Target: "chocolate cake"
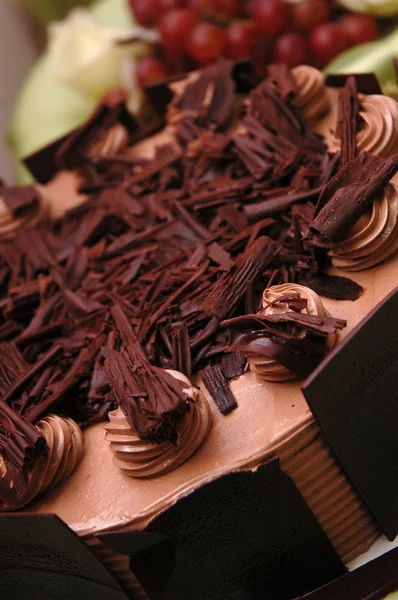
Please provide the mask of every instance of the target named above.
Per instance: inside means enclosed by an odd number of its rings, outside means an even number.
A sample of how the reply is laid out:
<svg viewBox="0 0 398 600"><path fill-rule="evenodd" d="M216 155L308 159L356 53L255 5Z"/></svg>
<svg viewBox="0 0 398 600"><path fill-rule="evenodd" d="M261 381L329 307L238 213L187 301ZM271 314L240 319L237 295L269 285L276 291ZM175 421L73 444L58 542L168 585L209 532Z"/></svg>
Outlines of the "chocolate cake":
<svg viewBox="0 0 398 600"><path fill-rule="evenodd" d="M323 394L330 382L304 388L312 413L299 386L312 373L325 372L330 350L334 361L358 336L357 326L389 293L392 305L397 303L398 189L398 103L382 95L358 93L355 77L348 78L340 89L326 87L321 72L309 67L271 68L268 79L259 81L225 60L172 85L174 96L168 108L158 101L159 116L149 128L129 118L119 98L110 97L84 126L56 144L26 161L44 184L30 189L1 189L7 218L0 250L2 283L0 439L0 510L56 514L93 548L111 557L131 595L131 572L126 584L126 556L150 598L293 598L344 573L344 565L367 549L383 529L390 537L398 533L398 524L389 522L352 469L322 417ZM346 439L368 434L369 422L364 417L357 432L354 418ZM351 373L332 374L343 389ZM391 425L391 413L384 412L377 423ZM388 481L396 482L396 468L389 463ZM366 415L371 420L379 405L369 403ZM396 360L397 343L389 349ZM387 448L378 456L383 464Z"/></svg>

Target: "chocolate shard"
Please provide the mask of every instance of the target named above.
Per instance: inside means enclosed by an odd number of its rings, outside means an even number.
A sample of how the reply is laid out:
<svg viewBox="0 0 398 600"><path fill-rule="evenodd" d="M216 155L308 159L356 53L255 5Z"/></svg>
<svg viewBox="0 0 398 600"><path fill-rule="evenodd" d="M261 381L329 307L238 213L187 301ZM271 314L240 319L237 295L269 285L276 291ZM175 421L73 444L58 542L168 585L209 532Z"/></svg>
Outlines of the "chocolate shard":
<svg viewBox="0 0 398 600"><path fill-rule="evenodd" d="M398 502L398 473L395 449L397 445L396 425L398 421L398 406L394 392L398 374L398 321L396 317L398 301L398 288L396 288L338 345L303 385L303 393L329 445L349 478L387 536L391 541L398 533L398 515L395 508Z"/></svg>
<svg viewBox="0 0 398 600"><path fill-rule="evenodd" d="M237 351L247 354L254 354L261 355L276 361L301 378L305 378L309 376L319 364L324 357L327 351L326 345L318 340L302 339L288 339L284 337L276 335L268 336L262 331L240 331L234 328L230 334L230 340L227 351Z"/></svg>
<svg viewBox="0 0 398 600"><path fill-rule="evenodd" d="M1 182L0 183L0 195L8 207L13 216L17 218L23 216L27 213L33 213L38 210L40 202L40 197L39 193L34 186L8 186Z"/></svg>
<svg viewBox="0 0 398 600"><path fill-rule="evenodd" d="M142 359L142 350L135 344L131 344L124 350L105 359L105 370L114 394L128 421L135 432L143 439L147 439L155 443L160 443L167 440L175 444L178 439L177 427L184 414L190 410L189 401L186 391L186 384L169 374L165 370L152 366Z"/></svg>
<svg viewBox="0 0 398 600"><path fill-rule="evenodd" d="M48 449L45 439L37 428L15 411L2 400L0 400L0 511L8 506L12 506L16 500L22 496L26 489L28 474L29 470L40 455L45 455Z"/></svg>
<svg viewBox="0 0 398 600"><path fill-rule="evenodd" d="M327 74L325 81L326 86L335 87L344 87L347 81L350 77L354 77L357 88L357 92L365 94L382 94L382 92L379 81L374 73L355 73L351 74Z"/></svg>
<svg viewBox="0 0 398 600"><path fill-rule="evenodd" d="M246 355L241 352L228 352L223 355L221 361L221 368L225 378L229 381L239 378L244 373L246 365Z"/></svg>
<svg viewBox="0 0 398 600"><path fill-rule="evenodd" d="M319 295L338 300L355 300L359 298L363 292L363 288L358 284L349 278L338 276L329 275L325 273L318 273L312 274L303 270L298 276L298 283L299 283L312 289Z"/></svg>
<svg viewBox="0 0 398 600"><path fill-rule="evenodd" d="M56 162L59 168L72 169L77 168L88 160L90 148L114 125L119 122L126 127L127 131L133 134L139 130L139 125L135 118L130 115L123 101L112 104L103 101L86 122L81 126L69 134L56 151Z"/></svg>
<svg viewBox="0 0 398 600"><path fill-rule="evenodd" d="M221 319L231 312L235 305L245 293L246 287L248 281L253 281L268 265L277 251L278 245L268 237L262 236L257 239L239 258L230 272L223 275L212 289L210 293L201 305L201 310Z"/></svg>
<svg viewBox="0 0 398 600"><path fill-rule="evenodd" d="M329 181L319 199L316 216L310 225L309 242L316 247L330 248L344 236L355 222L364 214L381 191L398 170L398 153L384 160L376 155L370 155L363 153L356 159L345 166Z"/></svg>
<svg viewBox="0 0 398 600"><path fill-rule="evenodd" d="M236 400L229 387L220 365L215 365L205 369L200 372L203 382L213 401L221 413L225 415L238 407Z"/></svg>
<svg viewBox="0 0 398 600"><path fill-rule="evenodd" d="M230 115L234 94L234 83L232 77L232 62L221 58L218 62L200 71L193 80L188 82L181 94L177 96L170 106L169 112L172 122L176 123L187 120L191 121L200 127L212 125L218 128L225 125Z"/></svg>
<svg viewBox="0 0 398 600"><path fill-rule="evenodd" d="M276 90L283 100L289 102L294 98L297 93L297 87L295 78L289 68L283 64L272 64L268 66L268 78L270 79Z"/></svg>
<svg viewBox="0 0 398 600"><path fill-rule="evenodd" d="M244 329L252 331L262 329L285 337L284 332L278 325L294 325L312 334L317 335L325 336L343 329L346 325L346 320L338 319L329 316L311 315L304 313L293 311L266 314L265 312L254 314L250 314L237 317L221 322L221 326L230 329ZM287 329L286 337L292 337Z"/></svg>
<svg viewBox="0 0 398 600"><path fill-rule="evenodd" d="M181 325L176 326L173 332L173 368L178 371L186 375L190 379L192 375L192 360L191 351L188 328L185 320Z"/></svg>
<svg viewBox="0 0 398 600"><path fill-rule="evenodd" d="M346 84L339 92L338 117L336 131L336 137L341 140L341 148L340 167L343 167L351 161L355 159L356 155L356 136L359 126L359 103L355 78L351 76L347 80Z"/></svg>

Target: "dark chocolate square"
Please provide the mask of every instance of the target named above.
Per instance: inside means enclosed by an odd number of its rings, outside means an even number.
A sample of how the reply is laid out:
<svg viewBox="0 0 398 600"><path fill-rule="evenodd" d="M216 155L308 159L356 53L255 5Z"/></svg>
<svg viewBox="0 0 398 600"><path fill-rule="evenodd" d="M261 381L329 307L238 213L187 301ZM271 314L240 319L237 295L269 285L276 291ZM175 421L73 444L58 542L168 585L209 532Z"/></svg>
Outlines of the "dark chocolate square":
<svg viewBox="0 0 398 600"><path fill-rule="evenodd" d="M382 94L382 92L379 81L374 73L356 73L348 74L339 73L335 74L330 74L326 76L325 82L327 86L334 87L344 87L348 78L352 76L356 79L357 89L358 93L371 94Z"/></svg>
<svg viewBox="0 0 398 600"><path fill-rule="evenodd" d="M303 385L303 392L312 411L329 444L341 465L389 539L393 539L398 533L398 320L398 288L395 288L345 339L319 366Z"/></svg>
<svg viewBox="0 0 398 600"><path fill-rule="evenodd" d="M102 535L102 541L116 551L127 552L128 543L132 543L130 554L133 571L152 600L287 600L309 591L341 575L345 569L334 549L292 481L280 468L278 459L261 466L255 471L242 471L229 474L207 484L180 500L176 504L153 520L147 528L148 544L140 531ZM166 545L167 538L169 542L168 551ZM153 541L152 552L149 544Z"/></svg>
<svg viewBox="0 0 398 600"><path fill-rule="evenodd" d="M389 594L396 592L398 598L398 547L355 570L339 578L333 582L305 596L303 600L383 600Z"/></svg>
<svg viewBox="0 0 398 600"><path fill-rule="evenodd" d="M0 600L64 600L68 598L75 600L128 600L116 581L94 556L84 542L56 516L50 515L43 516L24 514L1 514L0 520Z"/></svg>

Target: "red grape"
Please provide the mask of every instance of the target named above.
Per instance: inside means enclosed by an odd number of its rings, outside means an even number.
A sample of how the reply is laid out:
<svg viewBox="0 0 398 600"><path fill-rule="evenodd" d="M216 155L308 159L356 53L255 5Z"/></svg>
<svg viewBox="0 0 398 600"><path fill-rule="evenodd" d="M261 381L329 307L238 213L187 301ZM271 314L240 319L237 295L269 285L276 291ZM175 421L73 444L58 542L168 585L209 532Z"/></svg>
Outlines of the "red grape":
<svg viewBox="0 0 398 600"><path fill-rule="evenodd" d="M301 0L298 2L292 2L290 5L291 18L293 27L299 31L306 32L313 30L315 26L328 20L329 16L329 8L326 0Z"/></svg>
<svg viewBox="0 0 398 600"><path fill-rule="evenodd" d="M184 5L184 4L183 0L155 0L157 8L157 14L158 16L163 13L175 9L175 8L179 8Z"/></svg>
<svg viewBox="0 0 398 600"><path fill-rule="evenodd" d="M246 21L238 21L230 23L226 30L225 37L225 55L233 59L238 59L244 57L249 56L251 49L256 41L257 35L257 31L253 22L248 20Z"/></svg>
<svg viewBox="0 0 398 600"><path fill-rule="evenodd" d="M271 38L257 38L254 42L251 51L251 58L254 66L259 75L263 76L267 76L267 68L268 64L274 60L274 40Z"/></svg>
<svg viewBox="0 0 398 600"><path fill-rule="evenodd" d="M284 34L277 39L275 45L275 58L276 62L285 63L290 69L298 65L307 63L309 59L309 46L306 38L298 33L292 32Z"/></svg>
<svg viewBox="0 0 398 600"><path fill-rule="evenodd" d="M180 51L184 50L185 38L189 35L190 31L195 25L197 21L197 16L191 9L175 9L162 15L159 21L159 28L163 45L171 50Z"/></svg>
<svg viewBox="0 0 398 600"><path fill-rule="evenodd" d="M312 32L310 36L310 47L315 56L319 66L323 66L333 59L338 54L347 49L349 42L343 29L338 24L331 22L318 25Z"/></svg>
<svg viewBox="0 0 398 600"><path fill-rule="evenodd" d="M242 16L243 12L243 8L241 0L217 0L217 12L224 14L228 17L232 18Z"/></svg>
<svg viewBox="0 0 398 600"><path fill-rule="evenodd" d="M188 4L189 8L190 8L196 12L201 16L213 16L217 13L218 4L217 0L188 0Z"/></svg>
<svg viewBox="0 0 398 600"><path fill-rule="evenodd" d="M219 57L223 52L225 43L225 35L223 29L209 22L203 21L195 26L190 33L187 39L186 50L190 57L198 64L205 64L213 61Z"/></svg>
<svg viewBox="0 0 398 600"><path fill-rule="evenodd" d="M257 27L262 34L269 36L276 36L282 33L286 28L288 24L288 13L286 4L281 0L254 0L252 7L252 15Z"/></svg>
<svg viewBox="0 0 398 600"><path fill-rule="evenodd" d="M167 73L164 64L160 61L152 57L148 56L143 58L137 62L136 68L136 72L138 81L142 87L149 85L163 79L167 78Z"/></svg>
<svg viewBox="0 0 398 600"><path fill-rule="evenodd" d="M136 20L140 25L148 27L152 26L155 22L157 18L157 0L129 0L129 5L132 12Z"/></svg>
<svg viewBox="0 0 398 600"><path fill-rule="evenodd" d="M378 26L375 20L370 16L363 14L348 14L343 16L339 22L340 27L343 29L351 45L357 45L375 40L378 36Z"/></svg>

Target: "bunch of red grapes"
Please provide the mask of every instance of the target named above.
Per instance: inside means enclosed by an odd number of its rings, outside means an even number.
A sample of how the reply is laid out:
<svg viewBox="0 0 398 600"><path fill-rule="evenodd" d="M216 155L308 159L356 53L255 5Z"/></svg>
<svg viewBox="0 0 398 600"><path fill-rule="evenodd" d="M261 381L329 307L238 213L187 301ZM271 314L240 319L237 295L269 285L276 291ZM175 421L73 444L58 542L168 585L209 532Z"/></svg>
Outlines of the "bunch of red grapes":
<svg viewBox="0 0 398 600"><path fill-rule="evenodd" d="M143 86L170 76L212 62L223 55L235 60L250 57L259 72L264 75L268 63L275 62L284 63L290 67L306 63L322 68L339 53L353 46L374 40L379 35L376 21L370 16L351 13L343 13L334 5L333 0L129 0L135 18L141 25L158 29L161 41L152 47L147 56L141 59L137 66L137 76Z"/></svg>

